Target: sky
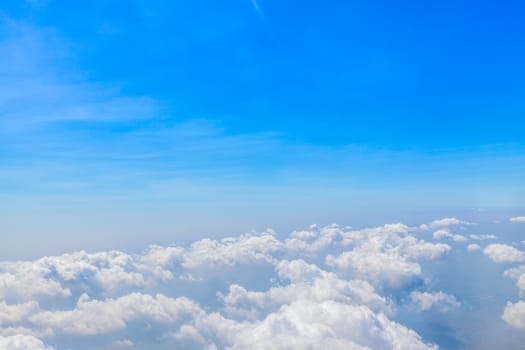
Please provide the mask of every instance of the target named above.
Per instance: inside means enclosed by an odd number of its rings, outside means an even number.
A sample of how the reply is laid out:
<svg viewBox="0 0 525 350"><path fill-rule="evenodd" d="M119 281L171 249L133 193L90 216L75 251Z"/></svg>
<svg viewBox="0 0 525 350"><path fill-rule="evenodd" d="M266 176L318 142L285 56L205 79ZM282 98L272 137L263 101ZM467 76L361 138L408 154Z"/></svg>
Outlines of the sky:
<svg viewBox="0 0 525 350"><path fill-rule="evenodd" d="M394 219L416 222L443 215L489 209L517 216L524 207L525 141L523 89L525 52L521 4L514 2L415 2L293 1L110 1L69 2L48 0L5 1L0 8L0 200L2 229L18 236L52 235L58 242L75 233L80 242L98 248L126 229L131 243L146 244L145 236L162 243L204 235L222 235L269 227L290 230L298 225L341 223L377 224Z"/></svg>
<svg viewBox="0 0 525 350"><path fill-rule="evenodd" d="M3 0L0 5L0 350L231 349L338 349L409 350L522 348L525 341L525 38L524 6L516 1L409 1L147 0L113 1Z"/></svg>

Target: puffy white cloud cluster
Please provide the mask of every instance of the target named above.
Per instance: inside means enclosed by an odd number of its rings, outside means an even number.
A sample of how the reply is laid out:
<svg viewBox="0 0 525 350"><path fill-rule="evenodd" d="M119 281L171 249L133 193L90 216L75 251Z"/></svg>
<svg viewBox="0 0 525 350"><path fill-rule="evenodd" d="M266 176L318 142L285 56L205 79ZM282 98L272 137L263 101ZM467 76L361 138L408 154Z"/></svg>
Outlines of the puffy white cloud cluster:
<svg viewBox="0 0 525 350"><path fill-rule="evenodd" d="M337 255L327 255L326 264L337 268L348 275L367 280L379 287L397 287L413 281L421 276L422 272L418 259L434 259L449 251L451 247L445 244L433 244L420 240L409 234L409 227L401 224L391 224L376 228L347 232L342 236L342 244L354 248Z"/></svg>
<svg viewBox="0 0 525 350"><path fill-rule="evenodd" d="M466 221L463 221L453 217L446 217L448 218L444 218L432 221L430 224L424 224L420 226L420 229L425 230L435 229L440 228L451 226L456 226L460 225L465 226L469 226L478 225L475 223L470 222Z"/></svg>
<svg viewBox="0 0 525 350"><path fill-rule="evenodd" d="M30 261L0 262L0 349L51 349L50 344L61 350L61 339L97 337L108 341L99 347L155 348L144 341L162 342L186 348L239 349L250 347L265 349L309 349L321 346L339 349L436 349L436 345L424 340L414 331L395 320L397 311L405 301L391 297L393 293L406 293L411 303L418 307L410 312L434 308L440 311L447 311L461 306L455 297L444 292L434 293L425 292L426 281L423 263L440 258L452 249L448 244L427 242L417 236L419 229L400 224L391 224L357 230L336 225L321 227L316 226L281 237L271 230L218 240L204 239L187 246L151 246L141 254L131 254L120 251L89 253L83 251ZM431 225L444 226L456 222L448 219ZM90 345L84 348L96 349L100 345Z"/></svg>
<svg viewBox="0 0 525 350"><path fill-rule="evenodd" d="M498 263L513 262L521 262L525 261L525 253L509 245L505 244L491 244L486 247L483 251L491 260Z"/></svg>
<svg viewBox="0 0 525 350"><path fill-rule="evenodd" d="M509 221L514 222L525 222L525 216L520 216L518 217L513 217L509 219Z"/></svg>
<svg viewBox="0 0 525 350"><path fill-rule="evenodd" d="M224 303L227 312L233 314L239 314L249 318L256 318L259 314L269 310L274 310L298 300L306 300L314 302L334 301L347 304L364 305L372 310L387 314L392 314L392 306L390 301L376 293L374 287L364 280L349 280L341 279L334 273L321 270L315 265L307 263L303 260L285 261L278 262L276 269L280 278L292 282L283 286L273 287L263 292L248 291L240 285L230 285L228 295L217 294Z"/></svg>
<svg viewBox="0 0 525 350"><path fill-rule="evenodd" d="M5 336L0 336L0 349L7 350L55 350L51 347L46 346L40 339L33 336L24 335L18 334L19 335Z"/></svg>
<svg viewBox="0 0 525 350"><path fill-rule="evenodd" d="M311 349L315 348L358 349L437 349L436 345L427 345L418 334L404 326L392 321L384 314L374 312L366 306L335 302L330 300L319 302L300 299L283 306L260 321L250 322L237 322L225 319L220 314L213 314L201 319L197 320L194 326L190 326L175 335L180 338L189 337L198 342L205 343L205 339L216 338L224 348L233 349L244 349L248 348L263 349Z"/></svg>
<svg viewBox="0 0 525 350"><path fill-rule="evenodd" d="M504 275L511 278L516 280L516 285L522 294L525 295L525 265L521 265L521 266L509 269L504 272Z"/></svg>
<svg viewBox="0 0 525 350"><path fill-rule="evenodd" d="M167 279L172 277L171 273L155 262L151 262L142 257L136 258L128 254L118 251L111 251L92 254L82 251L69 254L59 256L45 257L35 261L9 262L0 263L0 298L22 301L41 296L60 297L69 297L73 294L71 288L75 287L88 286L92 289L97 289L107 293L112 293L125 288L145 286L148 280Z"/></svg>
<svg viewBox="0 0 525 350"><path fill-rule="evenodd" d="M65 311L42 311L31 315L28 319L32 324L44 328L51 329L56 333L65 333L81 335L93 335L112 332L125 328L129 322L136 320L164 323L176 323L182 316L191 315L200 311L200 307L192 301L186 298L173 299L160 294L154 296L137 293L133 293L116 299L92 300L85 294L81 296L74 309Z"/></svg>
<svg viewBox="0 0 525 350"><path fill-rule="evenodd" d="M491 244L482 251L493 261L497 263L517 263L525 261L525 252L506 244ZM501 318L509 325L516 328L525 329L525 301L520 300L515 303L508 301ZM505 276L516 280L516 286L518 289L521 296L525 296L525 265L514 267L504 271Z"/></svg>
<svg viewBox="0 0 525 350"><path fill-rule="evenodd" d="M464 242L468 240L465 236L451 233L449 230L443 229L439 229L441 230L438 230L433 233L433 237L436 239L449 239L455 242Z"/></svg>
<svg viewBox="0 0 525 350"><path fill-rule="evenodd" d="M525 329L525 301L519 301L515 303L508 302L503 313L502 318L505 321L510 325L517 328Z"/></svg>

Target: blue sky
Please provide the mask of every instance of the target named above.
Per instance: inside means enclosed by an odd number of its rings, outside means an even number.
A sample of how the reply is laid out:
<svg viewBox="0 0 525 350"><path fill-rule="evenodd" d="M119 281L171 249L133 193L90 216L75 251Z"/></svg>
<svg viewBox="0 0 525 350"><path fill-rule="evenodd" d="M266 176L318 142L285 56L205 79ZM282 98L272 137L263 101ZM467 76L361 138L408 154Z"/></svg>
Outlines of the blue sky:
<svg viewBox="0 0 525 350"><path fill-rule="evenodd" d="M520 349L525 342L525 84L524 6L516 1L320 1L247 0L111 1L3 0L0 5L0 348L8 350L117 349L362 349Z"/></svg>
<svg viewBox="0 0 525 350"><path fill-rule="evenodd" d="M490 220L520 214L525 196L525 105L524 98L525 58L523 8L518 2L452 2L387 2L238 0L234 1L105 1L71 2L49 1L4 1L0 8L0 198L2 228L22 238L45 234L56 242L75 233L80 244L96 247L120 242L125 231L129 242L183 240L192 235L236 233L269 226L286 229L315 222L376 224L391 220L426 221L438 214L479 216L479 211L490 209ZM18 240L13 238L6 246L16 248ZM47 248L63 251L54 243Z"/></svg>

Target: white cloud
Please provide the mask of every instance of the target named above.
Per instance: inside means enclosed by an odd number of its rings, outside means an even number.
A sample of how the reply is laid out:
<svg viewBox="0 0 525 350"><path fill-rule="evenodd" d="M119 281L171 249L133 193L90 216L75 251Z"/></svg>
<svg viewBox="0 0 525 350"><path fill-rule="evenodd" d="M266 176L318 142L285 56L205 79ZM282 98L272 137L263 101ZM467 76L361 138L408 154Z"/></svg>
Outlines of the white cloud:
<svg viewBox="0 0 525 350"><path fill-rule="evenodd" d="M497 263L512 262L520 262L525 261L525 253L511 246L504 244L491 244L483 250L484 254L488 256L492 260Z"/></svg>
<svg viewBox="0 0 525 350"><path fill-rule="evenodd" d="M0 336L0 349L5 350L53 350L53 348L47 346L39 339L35 337L26 335L15 335L11 336L6 337Z"/></svg>
<svg viewBox="0 0 525 350"><path fill-rule="evenodd" d="M504 272L505 276L516 280L516 285L520 291L521 295L525 295L525 265L521 265L521 266L514 268L509 269Z"/></svg>
<svg viewBox="0 0 525 350"><path fill-rule="evenodd" d="M223 348L240 349L255 343L260 347L308 349L320 344L337 348L434 349L433 345L427 345L416 332L388 319L396 313L395 295L384 296L380 293L390 287L411 287L411 282L422 282L426 276L420 263L424 259L436 259L452 249L448 244L426 242L412 235L413 229L400 223L358 230L334 225L319 228L315 226L280 238L271 229L260 234L253 233L218 240L203 239L185 247L152 245L142 254L129 254L117 250L97 253L76 252L29 261L0 263L0 336L6 339L43 339L56 341L66 334L68 338L106 335L109 347L129 347L142 342L129 330L147 325L163 339L177 345L191 341L201 348ZM203 304L180 295L202 297L202 293L217 296L217 300ZM250 276L236 275L248 265ZM171 291L179 297L167 296Z"/></svg>
<svg viewBox="0 0 525 350"><path fill-rule="evenodd" d="M445 227L445 226L458 225L462 223L463 222L456 218L451 217L453 218L445 218L437 220L432 221L430 225L430 228Z"/></svg>
<svg viewBox="0 0 525 350"><path fill-rule="evenodd" d="M0 325L13 324L25 319L30 315L40 310L39 304L35 301L31 301L20 304L9 305L3 300L0 304Z"/></svg>
<svg viewBox="0 0 525 350"><path fill-rule="evenodd" d="M49 267L44 266L30 262L14 262L12 263L4 262L0 264L0 299L14 298L20 300L29 300L37 296L45 295L52 296L60 296L65 297L71 295L71 291L67 288L65 288L57 281L47 277L52 272Z"/></svg>
<svg viewBox="0 0 525 350"><path fill-rule="evenodd" d="M248 234L233 238L226 238L219 241L208 239L204 239L193 243L189 249L184 252L182 266L189 269L206 268L214 268L227 266L231 266L241 263L273 263L274 259L271 254L284 248L283 243L276 238L273 231L267 231L260 235L252 234Z"/></svg>
<svg viewBox="0 0 525 350"><path fill-rule="evenodd" d="M470 251L476 251L481 249L480 245L476 244L470 244L467 246L467 250Z"/></svg>
<svg viewBox="0 0 525 350"><path fill-rule="evenodd" d="M319 229L317 226L311 226L311 231L301 231L292 233L291 237L285 240L285 245L287 250L298 252L317 253L328 248L329 248L343 240L343 237L351 234L351 232L346 232L352 227L347 227L343 228L338 225L334 224Z"/></svg>
<svg viewBox="0 0 525 350"><path fill-rule="evenodd" d="M231 285L227 295L219 294L220 299L224 302L226 309L230 314L239 315L253 319L257 318L261 315L297 300L308 300L318 302L333 300L347 304L364 305L375 311L388 314L392 313L391 302L377 294L373 286L363 280L346 280L338 278L336 274L324 271L313 265L301 260L281 261L276 268L280 277L292 281L287 285L271 288L264 292L251 292L238 285Z"/></svg>
<svg viewBox="0 0 525 350"><path fill-rule="evenodd" d="M442 312L447 312L460 306L460 304L454 296L441 292L434 293L414 291L409 295L415 307L422 311L431 310L429 309L434 308Z"/></svg>
<svg viewBox="0 0 525 350"><path fill-rule="evenodd" d="M444 238L449 239L455 242L463 242L469 240L464 236L450 233L449 231L445 229L440 229L442 230L438 230L433 233L433 237L436 239L440 239Z"/></svg>
<svg viewBox="0 0 525 350"><path fill-rule="evenodd" d="M503 313L502 318L508 324L513 327L518 328L525 329L525 301L519 301L515 303L508 302Z"/></svg>
<svg viewBox="0 0 525 350"><path fill-rule="evenodd" d="M469 237L474 240L487 240L496 239L497 237L497 236L489 234L471 234Z"/></svg>
<svg viewBox="0 0 525 350"><path fill-rule="evenodd" d="M410 234L407 226L400 224L391 224L379 227L343 233L343 245L353 246L352 250L346 251L338 255L329 254L325 260L327 265L335 267L350 275L367 280L376 286L399 287L420 277L422 273L420 265L415 260L421 258L434 259L449 251L451 247L445 244L434 244L419 240Z"/></svg>
<svg viewBox="0 0 525 350"><path fill-rule="evenodd" d="M411 281L422 274L420 265L410 261L405 257L394 254L364 251L350 251L337 256L328 255L325 262L330 266L338 267L339 269L354 273L357 277L366 279L377 286L386 285L390 287L398 287Z"/></svg>
<svg viewBox="0 0 525 350"><path fill-rule="evenodd" d="M114 342L115 346L120 347L131 347L135 345L133 342L127 339L121 339L123 340L118 340Z"/></svg>
<svg viewBox="0 0 525 350"><path fill-rule="evenodd" d="M399 324L389 320L384 314L377 314L365 306L359 306L349 305L332 301L316 302L305 300L300 300L284 306L276 312L270 314L263 320L250 323L228 320L216 314L197 320L195 327L204 338L209 338L213 334L221 346L231 349L244 349L248 348L265 349L312 349L321 344L325 347L340 349L437 349L436 346L425 344L419 335L413 331Z"/></svg>
<svg viewBox="0 0 525 350"><path fill-rule="evenodd" d="M519 217L513 217L509 219L509 221L514 222L525 222L525 216L521 216Z"/></svg>
<svg viewBox="0 0 525 350"><path fill-rule="evenodd" d="M174 323L184 316L199 312L200 308L196 303L186 298L173 299L160 294L154 296L137 293L133 293L116 299L99 300L90 300L86 294L82 295L78 301L75 309L64 311L42 311L29 317L30 322L41 327L54 329L54 332L81 335L94 335L112 332L126 328L128 322L137 320L164 323Z"/></svg>
<svg viewBox="0 0 525 350"><path fill-rule="evenodd" d="M130 287L136 287L145 286L148 282L152 283L159 279L168 279L172 277L170 272L162 268L158 261L151 260L151 252L155 250L154 246L150 251L150 255L145 256L138 259L128 254L118 251L110 251L91 254L82 251L58 256L44 257L35 261L15 262L6 262L0 263L0 298L14 298L20 300L28 300L40 296L55 296L67 297L71 296L71 290L66 285L81 283L90 285L97 288L101 288L105 293L110 294L124 290Z"/></svg>

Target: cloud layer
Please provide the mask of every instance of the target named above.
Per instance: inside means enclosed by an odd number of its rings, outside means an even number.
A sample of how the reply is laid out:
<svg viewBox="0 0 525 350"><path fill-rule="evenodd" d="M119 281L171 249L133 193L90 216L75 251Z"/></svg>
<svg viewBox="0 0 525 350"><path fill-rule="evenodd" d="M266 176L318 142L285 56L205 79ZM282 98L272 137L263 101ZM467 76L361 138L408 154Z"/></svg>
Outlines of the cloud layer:
<svg viewBox="0 0 525 350"><path fill-rule="evenodd" d="M463 307L462 299L445 290L437 290L424 267L438 264L455 250L470 251L481 249L480 245L467 245L468 238L455 240L454 236L430 234L427 228L466 224L459 220L448 218L424 226L412 227L402 224L392 224L356 230L336 225L315 227L281 236L270 230L217 240L204 239L187 246L151 246L140 254L112 251L89 253L83 251L29 261L0 262L0 345L1 349L65 349L71 347L71 339L79 339L74 348L142 348L161 349L174 347L220 349L308 349L322 347L342 349L437 349L439 345L403 323L400 314L416 316L434 311L442 314L455 313ZM522 262L525 253L509 245L497 243L486 246L482 251L490 260L499 263ZM501 312L501 317L510 328L525 328L525 303L509 301ZM516 281L518 290L525 292L525 265L508 268L503 275ZM451 237L448 244L439 241Z"/></svg>

